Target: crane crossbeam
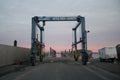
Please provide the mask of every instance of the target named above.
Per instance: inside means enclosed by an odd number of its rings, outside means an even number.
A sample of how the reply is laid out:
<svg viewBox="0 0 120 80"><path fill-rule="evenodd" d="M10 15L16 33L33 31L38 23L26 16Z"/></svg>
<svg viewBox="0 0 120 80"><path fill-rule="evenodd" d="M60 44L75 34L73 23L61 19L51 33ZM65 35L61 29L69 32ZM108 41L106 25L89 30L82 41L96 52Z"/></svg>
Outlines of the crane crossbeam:
<svg viewBox="0 0 120 80"><path fill-rule="evenodd" d="M72 44L72 46L74 46L82 42L82 40L81 40L77 42Z"/></svg>
<svg viewBox="0 0 120 80"><path fill-rule="evenodd" d="M38 17L38 21L78 21L79 23L81 16L71 17L48 17L42 16L44 17Z"/></svg>

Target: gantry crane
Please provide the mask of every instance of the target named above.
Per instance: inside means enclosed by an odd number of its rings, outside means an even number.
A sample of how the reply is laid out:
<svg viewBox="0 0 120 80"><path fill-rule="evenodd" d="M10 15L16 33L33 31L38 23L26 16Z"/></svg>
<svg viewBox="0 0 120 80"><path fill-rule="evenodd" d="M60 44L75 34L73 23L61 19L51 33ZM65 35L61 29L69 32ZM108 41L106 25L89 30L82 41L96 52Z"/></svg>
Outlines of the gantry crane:
<svg viewBox="0 0 120 80"><path fill-rule="evenodd" d="M44 17L34 16L36 17L32 17L32 29L31 44L31 61L32 65L35 65L36 59L35 55L38 53L39 53L40 59L41 62L43 60L43 56L42 53L43 55L43 50L45 46L43 40L43 34L45 23L45 22L50 21L76 21L78 22L76 26L72 29L74 32L74 44L73 42L72 47L75 47L75 51L77 51L77 45L81 42L82 44L82 61L85 66L86 64L86 63L88 60L87 48L86 43L87 45L86 39L86 35L85 22L85 18L81 16L69 17L50 17L42 16ZM77 41L76 31L77 29L80 25L81 23L81 31L82 35L80 36L82 36L80 40L80 41ZM40 40L39 42L36 36L36 28L37 26L40 30ZM44 24L42 26L38 23L41 22Z"/></svg>

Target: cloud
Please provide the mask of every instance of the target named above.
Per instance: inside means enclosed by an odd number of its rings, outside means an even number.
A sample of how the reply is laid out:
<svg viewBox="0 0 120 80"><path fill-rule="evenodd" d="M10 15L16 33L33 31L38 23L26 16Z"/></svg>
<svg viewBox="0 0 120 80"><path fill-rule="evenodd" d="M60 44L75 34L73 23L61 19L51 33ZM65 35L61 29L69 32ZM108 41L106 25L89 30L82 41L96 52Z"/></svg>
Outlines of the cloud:
<svg viewBox="0 0 120 80"><path fill-rule="evenodd" d="M119 25L120 17L119 15L120 11L120 7L119 9L120 1L118 0L72 0L51 0L53 1L47 0L42 0L44 1L38 0L10 0L12 1L5 0L1 0L0 5L0 30L0 34L1 40L0 38L0 43L11 44L14 39L18 39L18 40L22 46L23 44L27 45L30 45L31 39L31 18L34 16L74 16L81 15L85 17L86 21L86 29L91 31L90 32L88 35L88 46L91 47L97 46L102 47L106 45L114 45L118 43L119 43L119 37L120 23ZM72 34L72 30L71 30L75 25L77 23L71 22L47 22L45 28L45 38L46 44L50 45L51 47L52 43L54 46L62 47L62 45L63 43L63 47L71 45L72 39L71 40Z"/></svg>

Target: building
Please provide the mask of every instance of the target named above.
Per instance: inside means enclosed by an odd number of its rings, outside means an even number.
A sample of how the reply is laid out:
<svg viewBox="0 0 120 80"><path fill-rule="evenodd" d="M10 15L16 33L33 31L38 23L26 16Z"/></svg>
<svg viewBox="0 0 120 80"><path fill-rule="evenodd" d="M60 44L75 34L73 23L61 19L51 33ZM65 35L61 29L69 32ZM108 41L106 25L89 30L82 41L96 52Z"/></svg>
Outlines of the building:
<svg viewBox="0 0 120 80"><path fill-rule="evenodd" d="M99 58L99 56L98 52L92 52L92 58L95 59Z"/></svg>
<svg viewBox="0 0 120 80"><path fill-rule="evenodd" d="M118 61L120 61L120 44L118 44L117 46L116 44L116 49L117 53Z"/></svg>

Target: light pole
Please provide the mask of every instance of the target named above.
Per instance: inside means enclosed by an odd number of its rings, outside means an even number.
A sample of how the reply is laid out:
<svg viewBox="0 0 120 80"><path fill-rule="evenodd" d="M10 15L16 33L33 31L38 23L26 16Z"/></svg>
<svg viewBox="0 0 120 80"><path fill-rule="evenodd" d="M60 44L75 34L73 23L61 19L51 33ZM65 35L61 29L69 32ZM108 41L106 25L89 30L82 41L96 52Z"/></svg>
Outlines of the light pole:
<svg viewBox="0 0 120 80"><path fill-rule="evenodd" d="M88 30L86 32L86 51L87 49L87 33L91 32Z"/></svg>

